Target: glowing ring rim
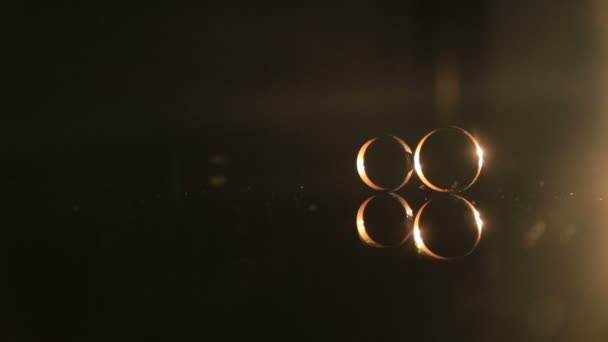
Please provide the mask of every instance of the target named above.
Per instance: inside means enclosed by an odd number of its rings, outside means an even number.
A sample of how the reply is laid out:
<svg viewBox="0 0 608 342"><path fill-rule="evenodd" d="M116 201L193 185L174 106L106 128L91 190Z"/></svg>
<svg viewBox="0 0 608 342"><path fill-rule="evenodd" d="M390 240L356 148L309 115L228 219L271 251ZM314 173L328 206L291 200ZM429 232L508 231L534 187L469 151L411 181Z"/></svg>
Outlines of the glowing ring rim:
<svg viewBox="0 0 608 342"><path fill-rule="evenodd" d="M458 193L466 190L476 183L481 173L484 164L483 155L483 150L475 137L467 131L457 126L448 127L436 129L428 133L421 139L416 148L414 155L414 168L419 178L426 186L435 191L445 193ZM454 129L464 134L475 146L478 157L477 170L475 175L471 181L464 187L457 189L448 189L439 187L433 184L424 174L420 160L421 149L428 138L437 132L449 129Z"/></svg>
<svg viewBox="0 0 608 342"><path fill-rule="evenodd" d="M365 227L364 212L368 205L372 200L379 195L373 195L365 200L360 206L357 212L356 219L356 223L358 235L360 240L365 244L372 247L379 248L395 248L400 246L406 242L413 234L414 229L411 229L401 241L397 244L393 245L382 244L374 240L367 232L367 228ZM407 218L412 218L414 217L412 208L406 200L402 197L394 193L390 192L387 194L393 197L401 204L405 211Z"/></svg>
<svg viewBox="0 0 608 342"><path fill-rule="evenodd" d="M471 202L461 196L454 194L449 194L448 196L456 198L464 202L474 215L478 231L477 238L471 249L461 256L450 257L439 255L426 246L420 232L420 219L425 208L433 201L432 199L423 204L418 211L414 220L413 235L416 248L424 254L429 256L434 259L444 261L453 260L467 256L473 253L478 246L482 236L483 226L483 221L479 212Z"/></svg>
<svg viewBox="0 0 608 342"><path fill-rule="evenodd" d="M379 191L396 191L400 189L408 183L411 178L413 174L414 168L411 169L406 175L401 183L396 187L391 189L384 187L382 187L373 182L366 172L365 167L365 154L370 145L374 142L380 138L380 136L367 140L362 146L361 146L357 154L356 163L357 170L360 178L365 184L374 190ZM402 148L406 154L413 154L411 147L401 139L399 137L392 135L387 135L396 141Z"/></svg>

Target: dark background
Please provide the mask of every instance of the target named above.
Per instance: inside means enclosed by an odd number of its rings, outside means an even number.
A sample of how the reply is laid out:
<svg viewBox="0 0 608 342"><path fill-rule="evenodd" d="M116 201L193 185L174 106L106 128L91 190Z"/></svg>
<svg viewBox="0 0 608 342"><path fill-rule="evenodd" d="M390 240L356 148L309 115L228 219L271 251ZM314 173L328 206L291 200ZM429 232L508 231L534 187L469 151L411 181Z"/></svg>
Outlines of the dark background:
<svg viewBox="0 0 608 342"><path fill-rule="evenodd" d="M89 341L205 338L210 341L236 339L351 341L426 340L511 341L604 341L608 336L607 204L608 200L606 122L608 10L601 1L404 1L396 7L373 1L352 1L341 7L244 5L105 8L66 3L21 5L6 9L3 23L4 95L0 143L3 204L0 210L0 336L7 341ZM372 137L391 132L412 146L431 129L455 124L472 132L483 144L487 162L480 180L463 196L474 200L486 223L479 248L469 257L441 263L418 254L410 241L398 249L373 249L360 243L355 228L356 209L372 192L357 177L354 160L360 144ZM415 210L436 194L421 188L416 176L399 192Z"/></svg>

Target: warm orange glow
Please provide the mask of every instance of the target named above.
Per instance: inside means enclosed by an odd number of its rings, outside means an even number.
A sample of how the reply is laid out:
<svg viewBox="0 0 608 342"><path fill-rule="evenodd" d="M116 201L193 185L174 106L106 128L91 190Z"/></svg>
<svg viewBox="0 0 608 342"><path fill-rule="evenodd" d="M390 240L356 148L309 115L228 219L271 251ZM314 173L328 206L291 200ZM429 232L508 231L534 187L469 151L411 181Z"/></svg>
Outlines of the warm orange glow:
<svg viewBox="0 0 608 342"><path fill-rule="evenodd" d="M379 138L373 138L364 143L361 147L358 153L356 162L357 168L358 173L362 181L371 188L375 190L380 191L388 190L395 191L401 188L408 182L414 170L410 170L405 177L401 184L393 189L388 189L380 186L374 183L369 177L366 172L365 165L365 154L367 150L372 143ZM394 136L389 136L392 138L402 147L405 153L412 154L412 150L404 141L399 138Z"/></svg>
<svg viewBox="0 0 608 342"><path fill-rule="evenodd" d="M364 159L365 157L365 153L367 149L377 138L373 138L364 143L360 149L357 156L357 168L359 175L363 182L371 188L380 191L385 189L373 183L366 173L365 168L365 163Z"/></svg>
<svg viewBox="0 0 608 342"><path fill-rule="evenodd" d="M484 161L483 156L483 152L482 148L478 145L476 147L478 158L478 168L480 172L483 166Z"/></svg>
<svg viewBox="0 0 608 342"><path fill-rule="evenodd" d="M414 156L414 167L419 178L426 186L433 190L440 192L453 192L456 190L441 188L435 185L424 175L423 167L420 161L420 156L422 148L427 139L435 133L442 129L438 129L433 131L432 131L423 137L418 144ZM467 185L457 191L464 191L474 184L480 176L483 165L483 151L477 140L469 133L463 129L455 126L443 128L444 129L454 129L460 131L472 141L476 148L478 159L478 165L475 176L473 178Z"/></svg>
<svg viewBox="0 0 608 342"><path fill-rule="evenodd" d="M418 212L415 218L414 223L414 227L413 232L416 246L419 251L426 255L438 260L451 260L457 257L450 257L442 256L433 252L425 244L421 232L420 223L420 219L424 210L432 201L432 199L423 205ZM471 254L476 248L480 241L482 233L483 222L481 218L480 214L472 204L467 200L462 197L457 195L452 194L450 195L464 202L469 208L472 212L474 216L476 223L478 234L475 242L471 249L467 252L464 256Z"/></svg>
<svg viewBox="0 0 608 342"><path fill-rule="evenodd" d="M365 222L364 217L365 210L368 205L376 196L372 196L363 202L359 208L357 214L356 218L357 230L359 237L362 242L372 247L380 248L393 247L397 247L394 245L388 246L377 242L370 237L365 226ZM403 207L407 217L409 219L413 217L413 212L411 208L407 202L402 197L398 195L393 193L389 193L389 195L396 199ZM406 235L397 245L397 246L402 244L409 238L411 234L406 234Z"/></svg>
<svg viewBox="0 0 608 342"><path fill-rule="evenodd" d="M426 248L423 241L420 233L420 229L416 226L415 226L413 231L415 244L418 249L421 250L425 248Z"/></svg>

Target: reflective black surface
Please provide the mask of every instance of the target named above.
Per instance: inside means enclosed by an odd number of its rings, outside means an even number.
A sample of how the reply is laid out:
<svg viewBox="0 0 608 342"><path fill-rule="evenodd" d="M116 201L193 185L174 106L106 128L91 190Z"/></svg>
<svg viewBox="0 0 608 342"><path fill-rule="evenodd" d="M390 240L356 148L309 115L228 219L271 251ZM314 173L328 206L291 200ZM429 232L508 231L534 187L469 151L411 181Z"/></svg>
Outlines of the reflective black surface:
<svg viewBox="0 0 608 342"><path fill-rule="evenodd" d="M392 8L372 2L354 2L345 8L191 7L164 9L102 9L68 5L23 7L10 9L6 93L10 107L0 128L3 195L1 240L0 337L17 341L89 341L205 338L214 341L236 339L351 341L418 340L521 341L604 341L608 334L604 319L608 312L607 225L608 202L606 122L606 6L599 2L534 1L517 5L504 1L467 1L450 4L413 0ZM477 183L461 195L474 203L484 220L483 237L472 255L443 263L418 253L412 238L398 248L372 248L359 241L355 219L360 203L376 193L361 182L354 163L358 149L369 138L388 133L401 137L413 147L430 130L455 124L471 132L484 148L485 167ZM399 192L416 212L425 202L437 196L414 177Z"/></svg>

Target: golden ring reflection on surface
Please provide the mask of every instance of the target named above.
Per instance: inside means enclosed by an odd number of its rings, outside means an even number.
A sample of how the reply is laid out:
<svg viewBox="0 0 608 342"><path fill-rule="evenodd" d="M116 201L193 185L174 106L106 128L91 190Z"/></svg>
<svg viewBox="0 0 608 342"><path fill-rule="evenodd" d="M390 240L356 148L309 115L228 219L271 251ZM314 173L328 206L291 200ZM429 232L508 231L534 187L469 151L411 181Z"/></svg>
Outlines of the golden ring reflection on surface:
<svg viewBox="0 0 608 342"><path fill-rule="evenodd" d="M413 231L415 245L418 250L426 255L438 260L450 260L458 258L456 257L448 257L437 254L430 250L425 244L421 234L420 223L420 219L424 210L432 201L432 199L423 205L416 214ZM476 248L480 241L482 233L483 223L480 214L470 202L462 197L451 193L450 195L464 202L473 213L477 227L478 234L475 242L471 249L462 256L466 256L472 253Z"/></svg>
<svg viewBox="0 0 608 342"><path fill-rule="evenodd" d="M419 178L426 186L433 190L440 192L445 192L464 191L474 184L480 176L483 165L483 151L477 140L468 132L461 128L452 125L451 127L434 130L423 137L417 145L414 155L414 167ZM446 129L454 129L461 132L472 141L475 147L478 158L478 165L476 173L472 180L467 185L461 189L457 190L441 188L435 185L425 177L420 160L421 149L427 139L435 133Z"/></svg>
<svg viewBox="0 0 608 342"><path fill-rule="evenodd" d="M376 196L374 195L363 202L359 208L357 213L356 220L357 230L359 237L363 243L373 247L380 248L394 247L398 246L402 244L411 236L411 232L405 235L405 237L396 245L387 245L379 243L374 240L369 235L366 228L365 223L364 216L365 210L368 205ZM407 202L400 196L396 194L392 193L387 193L397 200L401 205L404 209L407 217L409 219L413 217L413 212L411 208Z"/></svg>
<svg viewBox="0 0 608 342"><path fill-rule="evenodd" d="M374 183L369 177L366 172L365 165L365 154L367 150L372 143L378 139L378 137L369 140L362 145L357 155L357 161L356 159L357 169L358 173L362 181L371 188L375 190L380 191L389 190ZM412 150L404 141L397 137L391 135L390 137L396 141L403 149L405 153L412 154ZM405 177L401 184L394 188L390 190L395 191L399 189L405 185L410 179L414 170L410 170Z"/></svg>

